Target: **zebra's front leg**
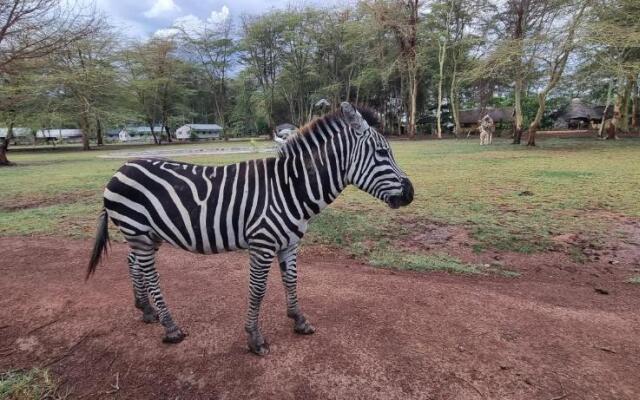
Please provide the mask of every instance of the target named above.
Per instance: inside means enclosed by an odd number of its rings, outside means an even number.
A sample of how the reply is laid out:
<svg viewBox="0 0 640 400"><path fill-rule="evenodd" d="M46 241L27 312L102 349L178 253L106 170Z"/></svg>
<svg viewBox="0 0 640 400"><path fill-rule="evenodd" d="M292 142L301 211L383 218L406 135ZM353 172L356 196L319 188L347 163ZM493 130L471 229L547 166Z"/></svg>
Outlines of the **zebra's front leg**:
<svg viewBox="0 0 640 400"><path fill-rule="evenodd" d="M162 342L169 343L179 343L187 336L175 323L172 318L167 305L161 292L159 284L159 275L155 267L155 260L156 248L146 250L135 250L136 260L144 279L149 296L152 298L159 317L160 322L165 329L165 335Z"/></svg>
<svg viewBox="0 0 640 400"><path fill-rule="evenodd" d="M283 284L285 288L285 292L287 304L287 317L294 319L294 331L299 334L314 334L315 328L307 321L298 304L297 293L297 257L298 245L296 244L286 249L284 249L278 253L279 263Z"/></svg>
<svg viewBox="0 0 640 400"><path fill-rule="evenodd" d="M275 257L275 252L270 249L252 247L250 250L250 272L249 295L249 303L245 329L248 335L248 346L250 351L258 355L265 356L269 351L269 347L259 328L259 314L261 303L266 291L268 273L272 262Z"/></svg>

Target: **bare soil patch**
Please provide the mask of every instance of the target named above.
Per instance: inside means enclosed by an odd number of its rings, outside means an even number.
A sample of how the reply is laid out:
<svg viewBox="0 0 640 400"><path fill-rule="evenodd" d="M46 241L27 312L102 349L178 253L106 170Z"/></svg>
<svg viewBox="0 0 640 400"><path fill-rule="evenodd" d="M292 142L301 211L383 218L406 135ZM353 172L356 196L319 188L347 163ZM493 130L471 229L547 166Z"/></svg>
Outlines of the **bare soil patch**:
<svg viewBox="0 0 640 400"><path fill-rule="evenodd" d="M126 267L127 246L115 243L108 261L87 284L83 280L91 243L87 241L21 237L0 239L0 370L48 366L72 392L71 398L194 399L250 398L281 399L636 399L640 397L640 285L624 284L621 278L632 266L622 262L615 265L602 262L574 265L575 271L562 269L569 265L565 253L556 252L523 258L507 254L486 254L481 257L499 257L523 274L516 279L493 276L456 276L438 273L424 274L371 268L318 248L306 248L300 258L300 304L319 331L313 336L296 336L285 314L284 299L277 266L273 266L262 314L263 331L271 344L271 354L263 359L247 353L243 328L248 278L246 255L240 252L203 257L165 246L160 250L159 265L162 286L176 320L190 334L184 342L174 346L161 343L162 329L157 325L144 325L132 303L132 292ZM604 266L613 267L613 273L594 276L590 273ZM469 247L457 246L463 258ZM444 242L455 243L458 232ZM595 286L606 289L606 295L594 290Z"/></svg>

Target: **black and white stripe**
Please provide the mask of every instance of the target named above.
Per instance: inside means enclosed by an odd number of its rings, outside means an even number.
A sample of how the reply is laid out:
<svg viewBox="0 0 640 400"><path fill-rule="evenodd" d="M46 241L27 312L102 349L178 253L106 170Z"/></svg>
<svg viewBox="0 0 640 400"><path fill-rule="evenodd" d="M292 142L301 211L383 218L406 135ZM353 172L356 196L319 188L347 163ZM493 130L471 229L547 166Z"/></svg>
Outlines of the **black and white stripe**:
<svg viewBox="0 0 640 400"><path fill-rule="evenodd" d="M162 241L192 252L208 254L247 248L250 254L249 308L245 328L249 336L249 348L257 354L267 354L268 347L258 328L259 308L266 289L266 281L271 263L277 256L287 294L287 315L295 321L294 330L307 335L315 330L306 320L298 305L296 290L296 257L299 242L307 229L308 221L332 202L347 185L352 184L396 208L411 203L414 191L409 180L396 164L387 140L375 131L354 107L342 102L341 112L320 118L289 139L281 148L277 157L243 162L219 167L196 165L159 159L141 159L128 162L116 172L104 191L104 210L88 274L94 271L108 236L106 229L107 216L117 225L131 247L128 261L137 307L143 311L143 320L150 322L158 318L166 330L165 341L178 342L185 336L173 321L160 290L154 257ZM149 297L153 300L157 313L150 304Z"/></svg>

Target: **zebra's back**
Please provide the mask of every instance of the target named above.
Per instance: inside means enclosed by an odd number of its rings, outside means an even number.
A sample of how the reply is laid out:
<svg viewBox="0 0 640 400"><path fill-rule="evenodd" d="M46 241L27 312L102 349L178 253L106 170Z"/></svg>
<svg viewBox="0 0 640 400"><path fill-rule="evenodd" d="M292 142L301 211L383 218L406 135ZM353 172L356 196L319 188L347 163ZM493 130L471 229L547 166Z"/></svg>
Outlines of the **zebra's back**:
<svg viewBox="0 0 640 400"><path fill-rule="evenodd" d="M265 189L268 185L265 164L270 160L256 160L215 167L150 158L129 161L118 170L105 188L104 203L109 216L128 238L149 237L156 241L164 241L190 251L207 254L247 247L247 232L262 213L268 202Z"/></svg>

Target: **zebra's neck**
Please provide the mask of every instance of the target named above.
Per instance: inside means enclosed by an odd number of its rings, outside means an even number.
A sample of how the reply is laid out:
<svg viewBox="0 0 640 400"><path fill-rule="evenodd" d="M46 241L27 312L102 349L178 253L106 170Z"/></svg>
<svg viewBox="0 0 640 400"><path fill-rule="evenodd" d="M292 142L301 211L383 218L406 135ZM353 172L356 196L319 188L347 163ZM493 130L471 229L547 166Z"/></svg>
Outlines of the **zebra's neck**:
<svg viewBox="0 0 640 400"><path fill-rule="evenodd" d="M348 167L351 144L348 127L340 120L332 118L322 118L315 121L307 127L299 134L288 140L281 150L276 160L277 163L283 165L284 175L281 179L293 190L301 210L307 219L321 211L336 199L347 184L346 172Z"/></svg>

